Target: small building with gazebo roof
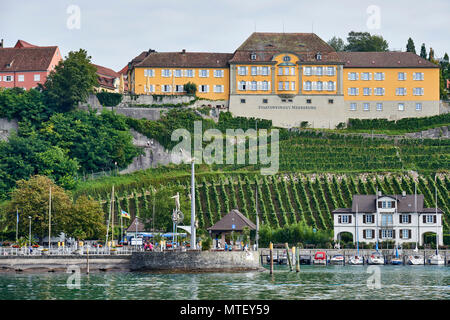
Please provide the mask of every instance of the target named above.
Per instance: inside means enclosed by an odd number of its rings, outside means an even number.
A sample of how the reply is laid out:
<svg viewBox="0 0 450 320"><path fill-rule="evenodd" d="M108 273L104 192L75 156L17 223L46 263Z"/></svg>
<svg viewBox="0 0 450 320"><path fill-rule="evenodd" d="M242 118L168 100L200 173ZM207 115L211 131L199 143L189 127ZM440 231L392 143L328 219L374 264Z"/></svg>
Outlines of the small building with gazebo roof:
<svg viewBox="0 0 450 320"><path fill-rule="evenodd" d="M245 227L247 227L251 230L256 230L256 225L236 209L234 209L231 211L220 220L212 226L206 229L210 232L209 233L213 239L220 239L220 244L222 248L225 246L225 238L226 234L230 234L232 232L242 233ZM214 244L217 246L217 243Z"/></svg>

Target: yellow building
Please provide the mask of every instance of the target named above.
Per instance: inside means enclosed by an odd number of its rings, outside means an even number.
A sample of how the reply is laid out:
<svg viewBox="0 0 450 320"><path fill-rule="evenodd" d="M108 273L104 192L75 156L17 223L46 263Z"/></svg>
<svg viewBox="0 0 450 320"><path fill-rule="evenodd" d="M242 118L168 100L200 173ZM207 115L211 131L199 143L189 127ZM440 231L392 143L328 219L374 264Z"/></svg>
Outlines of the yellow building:
<svg viewBox="0 0 450 320"><path fill-rule="evenodd" d="M386 118L392 120L408 117L421 117L439 114L439 67L413 53L403 52L337 52L314 33L258 33L254 32L232 53L169 52L156 52L152 50L139 54L128 66L129 89L133 94L185 95L184 85L189 82L196 83L198 97L213 100L224 100L230 112L237 116L254 117L272 120L274 125L285 127L297 126L306 121L314 128L332 128L350 118Z"/></svg>
<svg viewBox="0 0 450 320"><path fill-rule="evenodd" d="M229 72L228 61L233 54L219 53L211 53L189 52L183 50L180 52L151 52L140 62L133 66L130 76L131 83L130 91L135 94L179 95L185 95L184 85L190 82L197 85L197 97L213 100L228 100L229 94Z"/></svg>

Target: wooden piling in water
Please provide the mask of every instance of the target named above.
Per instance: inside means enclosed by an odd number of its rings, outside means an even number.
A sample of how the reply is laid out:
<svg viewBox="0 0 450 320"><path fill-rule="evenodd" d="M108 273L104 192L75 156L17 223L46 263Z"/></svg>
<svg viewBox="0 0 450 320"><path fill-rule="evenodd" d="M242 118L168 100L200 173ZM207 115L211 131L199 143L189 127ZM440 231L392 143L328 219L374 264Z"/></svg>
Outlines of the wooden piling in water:
<svg viewBox="0 0 450 320"><path fill-rule="evenodd" d="M273 243L270 242L269 247L270 263L270 274L273 274Z"/></svg>
<svg viewBox="0 0 450 320"><path fill-rule="evenodd" d="M300 261L299 248L296 248L295 253L296 251L296 272L299 272L300 270Z"/></svg>
<svg viewBox="0 0 450 320"><path fill-rule="evenodd" d="M289 247L288 243L285 243L286 252L287 256L288 263L289 265L290 271L292 271L292 266Z"/></svg>

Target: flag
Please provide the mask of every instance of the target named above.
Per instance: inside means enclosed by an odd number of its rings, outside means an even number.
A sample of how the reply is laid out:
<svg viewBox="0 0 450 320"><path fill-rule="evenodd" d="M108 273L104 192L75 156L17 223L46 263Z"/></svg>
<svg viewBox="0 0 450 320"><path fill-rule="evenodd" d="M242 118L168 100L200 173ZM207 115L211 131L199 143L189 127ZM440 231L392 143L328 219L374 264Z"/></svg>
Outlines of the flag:
<svg viewBox="0 0 450 320"><path fill-rule="evenodd" d="M121 210L121 217L123 217L129 219L130 219L130 215L126 212L123 210Z"/></svg>

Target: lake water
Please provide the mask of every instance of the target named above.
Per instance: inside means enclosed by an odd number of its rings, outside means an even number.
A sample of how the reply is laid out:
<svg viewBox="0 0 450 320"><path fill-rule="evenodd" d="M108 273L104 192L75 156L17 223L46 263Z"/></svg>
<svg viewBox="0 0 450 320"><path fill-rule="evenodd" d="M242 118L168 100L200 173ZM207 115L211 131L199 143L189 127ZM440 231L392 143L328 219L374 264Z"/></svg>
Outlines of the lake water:
<svg viewBox="0 0 450 320"><path fill-rule="evenodd" d="M289 272L287 266L277 266L273 275L268 272L175 274L117 272L80 274L78 289L76 285L76 274L60 273L0 273L0 299L62 299L66 300L81 299L95 300L172 299L225 300L232 299L273 299L277 300L300 299L443 299L450 300L450 268L443 266L301 266L301 272ZM377 288L376 279L378 275L381 288ZM74 288L69 288L68 283Z"/></svg>

